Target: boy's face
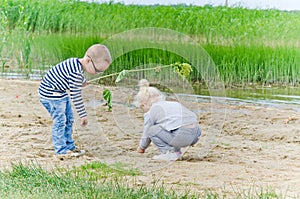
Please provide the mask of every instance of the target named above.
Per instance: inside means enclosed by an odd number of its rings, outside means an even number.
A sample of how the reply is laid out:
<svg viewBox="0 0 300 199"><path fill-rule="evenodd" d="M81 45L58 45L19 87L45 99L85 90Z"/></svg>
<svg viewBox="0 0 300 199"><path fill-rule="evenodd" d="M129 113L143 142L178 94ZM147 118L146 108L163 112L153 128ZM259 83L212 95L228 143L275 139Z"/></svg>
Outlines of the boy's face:
<svg viewBox="0 0 300 199"><path fill-rule="evenodd" d="M93 75L102 73L110 66L106 63L102 63L101 65L94 62L92 57L88 55L86 55L87 58L86 59L87 61L86 70L88 73Z"/></svg>

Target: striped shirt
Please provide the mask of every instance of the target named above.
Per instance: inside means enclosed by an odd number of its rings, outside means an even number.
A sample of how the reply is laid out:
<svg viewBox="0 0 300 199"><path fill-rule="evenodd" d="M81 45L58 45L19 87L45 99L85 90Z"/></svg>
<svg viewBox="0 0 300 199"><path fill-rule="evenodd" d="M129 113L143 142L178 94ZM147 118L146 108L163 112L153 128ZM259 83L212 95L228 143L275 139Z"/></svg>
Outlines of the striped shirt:
<svg viewBox="0 0 300 199"><path fill-rule="evenodd" d="M68 96L67 90L71 91L70 92L71 99L80 118L87 116L86 111L84 106L81 92L82 90L82 84L87 80L85 80L82 66L78 59L79 58L70 58L52 67L46 74L43 78L40 84L38 91L41 98L49 99L51 100L58 99L62 99Z"/></svg>

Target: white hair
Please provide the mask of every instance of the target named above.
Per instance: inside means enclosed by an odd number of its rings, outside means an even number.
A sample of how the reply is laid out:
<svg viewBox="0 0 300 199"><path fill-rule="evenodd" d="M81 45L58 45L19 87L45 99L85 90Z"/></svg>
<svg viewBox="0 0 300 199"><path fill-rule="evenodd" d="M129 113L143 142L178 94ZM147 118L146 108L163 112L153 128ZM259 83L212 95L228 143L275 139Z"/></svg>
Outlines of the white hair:
<svg viewBox="0 0 300 199"><path fill-rule="evenodd" d="M165 100L165 96L156 88L155 87L151 87L149 82L145 79L141 79L143 80L140 80L138 85L139 87L139 91L137 95L137 100L139 105L143 104L143 105L148 107L149 109L152 105L152 104L156 102Z"/></svg>

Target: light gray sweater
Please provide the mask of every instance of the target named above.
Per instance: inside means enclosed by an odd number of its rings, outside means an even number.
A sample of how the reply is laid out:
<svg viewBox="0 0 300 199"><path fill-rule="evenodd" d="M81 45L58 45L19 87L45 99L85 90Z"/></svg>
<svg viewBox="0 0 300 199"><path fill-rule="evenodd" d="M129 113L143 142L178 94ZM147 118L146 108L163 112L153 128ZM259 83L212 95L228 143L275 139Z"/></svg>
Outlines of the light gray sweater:
<svg viewBox="0 0 300 199"><path fill-rule="evenodd" d="M154 125L158 125L160 126L167 131L171 131L177 129L181 127L189 124L198 123L197 116L196 114L189 110L181 104L177 102L169 101L160 101L153 104L148 112L144 114L144 128L142 137L140 141L140 147L144 149L147 148L151 141L150 140L148 133L149 128Z"/></svg>

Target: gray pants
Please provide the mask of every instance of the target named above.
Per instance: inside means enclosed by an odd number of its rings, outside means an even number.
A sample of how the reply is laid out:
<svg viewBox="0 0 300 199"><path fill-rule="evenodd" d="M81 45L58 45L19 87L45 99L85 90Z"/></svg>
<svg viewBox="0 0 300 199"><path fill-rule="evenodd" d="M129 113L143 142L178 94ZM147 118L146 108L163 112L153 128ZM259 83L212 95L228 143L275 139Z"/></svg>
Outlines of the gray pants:
<svg viewBox="0 0 300 199"><path fill-rule="evenodd" d="M179 152L181 149L181 147L186 147L192 145L193 145L198 141L201 134L201 130L198 124L196 127L192 128L181 127L177 129L170 131L168 131L164 129L160 126L159 125L155 125L149 128L147 133L150 139L153 143L154 145L158 147L161 153L165 153L168 151Z"/></svg>

